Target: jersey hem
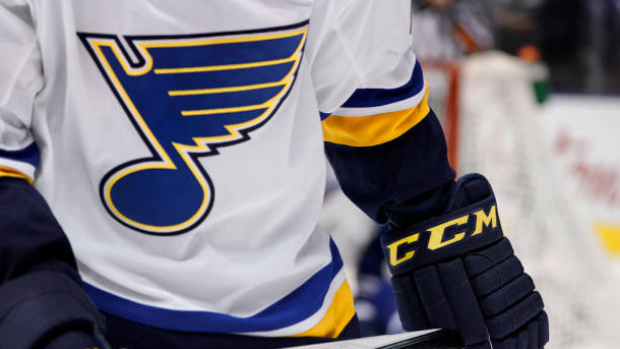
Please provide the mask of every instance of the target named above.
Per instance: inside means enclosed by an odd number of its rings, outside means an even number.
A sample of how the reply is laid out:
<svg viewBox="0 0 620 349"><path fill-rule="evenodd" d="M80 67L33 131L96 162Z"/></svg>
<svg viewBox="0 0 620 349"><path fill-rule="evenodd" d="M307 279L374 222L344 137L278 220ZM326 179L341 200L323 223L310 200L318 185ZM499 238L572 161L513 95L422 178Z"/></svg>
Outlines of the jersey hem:
<svg viewBox="0 0 620 349"><path fill-rule="evenodd" d="M334 293L344 281L343 264L341 257L334 242L330 240L330 246L332 261L316 273L298 288L272 305L252 316L246 317L237 317L222 313L199 311L184 311L162 308L135 302L121 297L85 282L85 290L96 305L103 312L146 325L164 329L185 332L199 332L236 334L245 333L257 336L279 336L294 335L314 326L321 320L322 316L312 323L296 332L283 333L281 330L292 327L309 319L322 309L331 289L335 288Z"/></svg>

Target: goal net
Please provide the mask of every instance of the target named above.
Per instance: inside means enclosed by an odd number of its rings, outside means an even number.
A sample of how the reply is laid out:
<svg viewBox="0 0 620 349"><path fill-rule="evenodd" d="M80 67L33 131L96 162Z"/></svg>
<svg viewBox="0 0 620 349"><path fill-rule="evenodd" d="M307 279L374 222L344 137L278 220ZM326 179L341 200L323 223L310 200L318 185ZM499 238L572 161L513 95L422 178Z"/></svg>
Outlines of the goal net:
<svg viewBox="0 0 620 349"><path fill-rule="evenodd" d="M430 90L431 105L438 115L446 133L452 163L459 174L478 172L484 174L492 184L497 197L502 223L527 271L532 274L538 289L543 296L550 319L551 342L547 348L577 349L615 348L620 337L613 328L620 324L620 313L614 303L614 283L606 274L607 262L595 236L574 203L576 198L570 197L560 178L550 150L546 148L538 118L538 106L532 85L531 66L517 59L498 53L470 56L461 62L443 63L423 63Z"/></svg>

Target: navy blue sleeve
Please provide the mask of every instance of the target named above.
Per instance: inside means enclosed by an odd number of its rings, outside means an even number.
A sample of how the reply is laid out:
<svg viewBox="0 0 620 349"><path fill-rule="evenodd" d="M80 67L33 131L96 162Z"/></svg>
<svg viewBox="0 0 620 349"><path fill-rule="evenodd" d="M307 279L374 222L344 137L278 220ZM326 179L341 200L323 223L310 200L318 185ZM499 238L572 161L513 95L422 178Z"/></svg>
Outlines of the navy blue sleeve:
<svg viewBox="0 0 620 349"><path fill-rule="evenodd" d="M42 196L30 184L28 180L17 174L4 171L0 179L0 348L22 349L45 348L45 349L98 347L103 349L109 348L103 336L105 329L104 319L84 291L69 242Z"/></svg>
<svg viewBox="0 0 620 349"><path fill-rule="evenodd" d="M343 106L332 114L322 114L322 122L326 153L345 194L370 217L381 224L388 222L405 225L409 223L397 221L408 220L415 211L423 215L438 209L423 206L441 206L449 195L445 195L454 183L455 173L449 164L446 141L440 124L428 103L428 89L425 83L421 67L418 63L413 70L411 79L403 86L392 89L358 89Z"/></svg>
<svg viewBox="0 0 620 349"><path fill-rule="evenodd" d="M372 147L355 147L327 142L325 145L326 153L333 167L342 188L346 195L374 220L380 223L387 223L387 211L398 211L398 207L407 205L418 197L452 182L456 175L448 163L446 144L442 130L432 110L424 120L393 141Z"/></svg>
<svg viewBox="0 0 620 349"><path fill-rule="evenodd" d="M0 177L0 285L7 281L34 271L55 271L66 275L77 282L80 282L73 253L68 240L45 201L32 185L25 180L20 178Z"/></svg>

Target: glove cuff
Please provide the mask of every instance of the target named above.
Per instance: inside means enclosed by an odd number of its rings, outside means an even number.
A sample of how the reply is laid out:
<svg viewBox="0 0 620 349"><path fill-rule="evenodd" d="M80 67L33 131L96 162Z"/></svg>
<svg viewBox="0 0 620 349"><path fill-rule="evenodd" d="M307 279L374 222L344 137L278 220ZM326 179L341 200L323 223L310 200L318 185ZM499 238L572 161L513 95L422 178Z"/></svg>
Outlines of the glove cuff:
<svg viewBox="0 0 620 349"><path fill-rule="evenodd" d="M453 258L457 258L476 250L492 244L502 239L503 233L499 219L495 197L486 179L479 175L471 175L459 180L446 214L412 225L404 229L393 230L381 237L381 243L392 275L398 275L412 271L428 265ZM475 188L476 194L488 190L484 199L475 198L473 203L468 203L472 197L471 188Z"/></svg>

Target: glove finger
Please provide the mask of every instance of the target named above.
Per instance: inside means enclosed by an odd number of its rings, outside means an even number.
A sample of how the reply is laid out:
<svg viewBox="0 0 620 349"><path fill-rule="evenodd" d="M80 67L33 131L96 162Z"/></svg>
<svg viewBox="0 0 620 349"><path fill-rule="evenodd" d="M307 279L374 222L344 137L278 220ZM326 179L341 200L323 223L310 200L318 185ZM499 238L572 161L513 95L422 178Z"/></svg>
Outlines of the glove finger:
<svg viewBox="0 0 620 349"><path fill-rule="evenodd" d="M534 283L530 276L526 274L523 274L480 301L480 306L486 318L491 317L496 315L515 304L518 301L523 298L535 289Z"/></svg>
<svg viewBox="0 0 620 349"><path fill-rule="evenodd" d="M399 315L403 328L408 331L414 331L428 329L432 327L429 321L415 286L415 281L411 275L402 275L400 276L394 276L392 279L393 290L397 302Z"/></svg>
<svg viewBox="0 0 620 349"><path fill-rule="evenodd" d="M487 271L482 274L471 279L471 284L477 296L480 298L489 294L497 290L518 276L524 273L524 269L520 262L515 256L511 256L511 257L497 265L497 266Z"/></svg>
<svg viewBox="0 0 620 349"><path fill-rule="evenodd" d="M458 259L453 261L439 264L438 268L441 281L443 285L462 339L466 346L482 343L489 342L489 334L477 301L471 286L461 259Z"/></svg>
<svg viewBox="0 0 620 349"><path fill-rule="evenodd" d="M492 338L502 338L506 337L519 328L523 326L540 314L544 306L542 298L538 292L533 292L513 307L492 319L487 320L488 329Z"/></svg>
<svg viewBox="0 0 620 349"><path fill-rule="evenodd" d="M467 272L470 277L476 276L494 267L514 254L513 249L508 239L504 237L504 238L492 246L480 251L467 255L464 259L464 264Z"/></svg>
<svg viewBox="0 0 620 349"><path fill-rule="evenodd" d="M549 327L548 316L545 311L542 311L542 312L537 319L538 329L539 330L538 335L539 333L538 342L538 349L542 348L548 343L550 338L549 335Z"/></svg>
<svg viewBox="0 0 620 349"><path fill-rule="evenodd" d="M485 341L487 342L470 345L465 346L465 349L494 349L491 344L490 341Z"/></svg>
<svg viewBox="0 0 620 349"><path fill-rule="evenodd" d="M539 330L539 324L538 319L534 321L530 322L527 327L528 337L528 346L523 348L534 349L539 349L539 335L540 337Z"/></svg>
<svg viewBox="0 0 620 349"><path fill-rule="evenodd" d="M528 346L529 344L527 341L528 332L529 331L525 330L516 335L500 340L493 340L493 349L532 349ZM522 342L523 339L526 342ZM539 349L537 348L531 348L534 349Z"/></svg>
<svg viewBox="0 0 620 349"><path fill-rule="evenodd" d="M530 349L529 344L529 333L527 329L526 329L522 331L516 336L517 340L517 348L528 349ZM530 348L533 349L539 349L537 348Z"/></svg>
<svg viewBox="0 0 620 349"><path fill-rule="evenodd" d="M538 320L534 320L529 324L521 331L515 335L499 340L493 340L493 349L539 349L539 337Z"/></svg>
<svg viewBox="0 0 620 349"><path fill-rule="evenodd" d="M420 299L427 315L432 325L440 327L449 330L457 330L457 326L452 312L435 266L430 266L419 270L414 273L414 277Z"/></svg>
<svg viewBox="0 0 620 349"><path fill-rule="evenodd" d="M500 341L493 341L493 349L527 349L525 348L521 348L517 347L517 338L513 337L509 337L511 338L507 338Z"/></svg>

